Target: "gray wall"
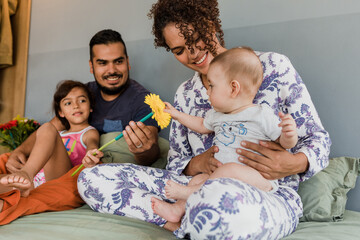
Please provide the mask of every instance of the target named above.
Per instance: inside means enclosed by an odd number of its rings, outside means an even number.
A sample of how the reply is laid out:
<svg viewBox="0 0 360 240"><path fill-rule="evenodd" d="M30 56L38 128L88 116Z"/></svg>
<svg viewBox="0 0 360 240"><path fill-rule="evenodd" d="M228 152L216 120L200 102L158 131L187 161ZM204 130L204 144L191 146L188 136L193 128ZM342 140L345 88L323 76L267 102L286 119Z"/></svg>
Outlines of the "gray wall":
<svg viewBox="0 0 360 240"><path fill-rule="evenodd" d="M275 51L288 56L306 84L325 127L329 132L333 142L330 156L351 156L360 157L359 139L360 133L360 112L356 106L360 101L359 93L360 81L358 76L360 49L360 2L356 0L256 0L219 0L222 21L225 32L226 47L230 48L241 45L247 45L259 51ZM178 85L191 76L192 72L176 62L173 56L164 50L154 48L151 33L151 22L146 15L154 0L101 0L64 0L60 1L32 0L32 6L27 94L26 99L26 116L35 118L42 122L49 120L52 116L50 105L53 92L58 81L65 79L74 79L86 82L93 79L88 66L88 42L93 34L104 28L112 28L122 33L127 45L132 67L131 77L137 80L154 93L160 94L163 99L171 102ZM360 186L358 190L350 192L348 208L360 211L355 199L360 199ZM166 130L162 136L168 135Z"/></svg>

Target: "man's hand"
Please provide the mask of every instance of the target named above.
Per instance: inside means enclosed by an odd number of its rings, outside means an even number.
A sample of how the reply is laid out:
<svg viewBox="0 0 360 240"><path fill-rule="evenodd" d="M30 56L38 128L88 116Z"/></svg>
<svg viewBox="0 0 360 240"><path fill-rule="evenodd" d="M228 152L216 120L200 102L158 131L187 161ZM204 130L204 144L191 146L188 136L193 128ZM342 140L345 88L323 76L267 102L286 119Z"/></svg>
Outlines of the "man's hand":
<svg viewBox="0 0 360 240"><path fill-rule="evenodd" d="M201 154L196 156L191 159L184 171L184 175L192 176L196 175L200 173L206 173L210 175L213 172L219 167L223 164L222 163L216 159L214 158L214 154L218 152L219 150L217 146L213 146Z"/></svg>
<svg viewBox="0 0 360 240"><path fill-rule="evenodd" d="M24 153L23 153L20 151L13 151L9 157L7 162L6 164L6 168L8 172L13 173L18 171L22 169L22 168L25 164L27 160L27 158Z"/></svg>
<svg viewBox="0 0 360 240"><path fill-rule="evenodd" d="M93 167L94 166L98 163L99 163L101 156L102 158L104 154L100 151L96 149L94 149L87 151L87 152L83 159L82 160L82 164L87 168Z"/></svg>
<svg viewBox="0 0 360 240"><path fill-rule="evenodd" d="M158 139L158 131L156 127L150 126L146 126L144 123L140 122L135 123L134 121L130 121L128 125L123 132L124 138L128 145L130 151L135 155L135 159L139 164L144 165L151 165L159 156L160 152L159 147L157 143Z"/></svg>
<svg viewBox="0 0 360 240"><path fill-rule="evenodd" d="M299 173L305 172L308 168L308 161L306 155L302 153L292 154L287 151L278 144L273 142L260 141L260 144L256 144L248 141L244 141L240 144L245 148L255 151L256 153L247 150L241 149L237 149L237 152L240 156L239 161L255 169L267 179L272 180L281 178ZM258 153L262 155L256 154Z"/></svg>

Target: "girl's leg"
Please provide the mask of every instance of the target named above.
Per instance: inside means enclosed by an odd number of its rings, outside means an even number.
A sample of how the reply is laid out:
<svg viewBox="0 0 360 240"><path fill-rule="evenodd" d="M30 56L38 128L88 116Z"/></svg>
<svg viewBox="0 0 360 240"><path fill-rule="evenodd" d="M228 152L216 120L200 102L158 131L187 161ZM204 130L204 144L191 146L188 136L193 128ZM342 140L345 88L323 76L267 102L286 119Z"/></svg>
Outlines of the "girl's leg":
<svg viewBox="0 0 360 240"><path fill-rule="evenodd" d="M209 179L226 178L234 178L251 185L268 193L271 189L272 191L272 186L269 180L265 179L259 172L252 168L248 166L236 163L227 163L218 168L210 175Z"/></svg>
<svg viewBox="0 0 360 240"><path fill-rule="evenodd" d="M51 123L46 123L37 130L36 136L36 140L30 155L26 163L22 169L15 173L9 174L1 178L0 181L3 185L17 188L21 191L23 196L26 196L32 187L32 182L35 175L43 168L44 168L45 177L47 181L58 178L71 169L71 163L61 138L56 129Z"/></svg>

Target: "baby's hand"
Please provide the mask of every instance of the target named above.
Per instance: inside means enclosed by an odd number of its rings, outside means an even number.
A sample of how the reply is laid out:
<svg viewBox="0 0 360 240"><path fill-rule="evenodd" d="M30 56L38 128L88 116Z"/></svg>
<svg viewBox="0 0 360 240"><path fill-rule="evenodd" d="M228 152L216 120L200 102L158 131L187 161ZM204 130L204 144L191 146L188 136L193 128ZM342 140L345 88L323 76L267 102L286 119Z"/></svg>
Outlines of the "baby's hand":
<svg viewBox="0 0 360 240"><path fill-rule="evenodd" d="M94 149L87 151L87 152L83 159L82 160L83 165L87 168L93 167L94 166L99 162L101 157L103 157L104 154L100 151L96 149Z"/></svg>
<svg viewBox="0 0 360 240"><path fill-rule="evenodd" d="M173 119L176 120L177 120L180 113L178 110L173 107L170 103L166 102L164 102L166 106L164 110L163 111L170 114Z"/></svg>
<svg viewBox="0 0 360 240"><path fill-rule="evenodd" d="M279 112L279 116L281 120L281 121L278 126L282 128L282 133L284 133L286 137L290 138L297 135L296 127L296 123L295 121L290 114L285 114L281 112Z"/></svg>

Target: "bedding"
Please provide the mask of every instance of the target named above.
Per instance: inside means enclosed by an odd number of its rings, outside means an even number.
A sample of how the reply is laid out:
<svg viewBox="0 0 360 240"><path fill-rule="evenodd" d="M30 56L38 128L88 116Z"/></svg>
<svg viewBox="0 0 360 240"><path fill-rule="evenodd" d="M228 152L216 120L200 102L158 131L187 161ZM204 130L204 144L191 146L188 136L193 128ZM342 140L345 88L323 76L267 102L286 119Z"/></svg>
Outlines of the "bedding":
<svg viewBox="0 0 360 240"><path fill-rule="evenodd" d="M359 171L359 165L360 159L358 158L346 157L330 158L329 164L325 169L306 181L300 183L298 192L303 202L303 217L299 220L303 222L308 221L342 221L347 199L347 194L349 190L355 187L356 182Z"/></svg>
<svg viewBox="0 0 360 240"><path fill-rule="evenodd" d="M359 171L360 158L341 157L331 159L328 167L307 181L300 184L299 190L304 206L304 216L294 233L284 239L288 240L313 239L317 240L359 239L360 233L360 212L345 210L345 206L347 198L347 192L354 187ZM172 233L157 226L146 222L121 216L98 213L91 210L89 206L85 205L75 209L56 212L48 212L21 217L9 224L0 227L0 239L55 239L125 239L148 240L153 239L177 239ZM104 150L106 152L104 162L112 162L133 161L124 141L119 141L111 148ZM157 164L164 166L169 142L160 138L161 157ZM109 135L101 141L106 142L114 137Z"/></svg>
<svg viewBox="0 0 360 240"><path fill-rule="evenodd" d="M158 226L142 221L125 217L94 212L86 205L85 206L72 210L57 212L50 212L27 216L18 219L10 224L6 225L0 227L0 240L42 239L63 240L96 239L103 239L110 240L114 239L139 240L150 240L154 239L161 240L166 240L177 239L172 233ZM319 240L337 240L341 239L352 240L359 239L360 233L360 212L345 210L343 217L343 221L337 222L301 222L295 232L283 240L302 240L306 239Z"/></svg>

